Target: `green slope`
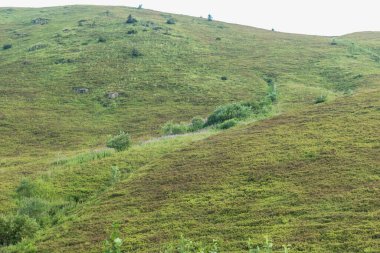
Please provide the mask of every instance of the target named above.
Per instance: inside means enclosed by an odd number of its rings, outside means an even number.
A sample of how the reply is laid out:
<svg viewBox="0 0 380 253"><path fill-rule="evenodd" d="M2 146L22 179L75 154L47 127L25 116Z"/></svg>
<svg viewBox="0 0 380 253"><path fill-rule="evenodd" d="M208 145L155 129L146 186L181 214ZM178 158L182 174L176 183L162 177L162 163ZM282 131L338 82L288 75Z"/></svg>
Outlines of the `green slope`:
<svg viewBox="0 0 380 253"><path fill-rule="evenodd" d="M29 177L44 185L47 199L63 209L53 226L42 229L34 239L39 252L96 252L105 238L105 232L113 221L123 224L127 238L123 247L133 252L154 252L183 233L200 241L218 239L222 241L226 252L244 250L246 238L250 237L256 242L262 241L263 235L269 235L279 244L292 243L292 251L321 252L375 252L379 247L379 200L378 195L379 175L379 137L376 129L379 122L380 36L378 32L352 34L336 38L286 34L195 18L120 7L69 6L40 9L0 9L0 44L12 44L12 48L0 50L0 208L3 213L15 212L14 192L22 177ZM196 115L207 116L216 106L235 101L261 100L267 90L266 77L275 80L279 96L274 112L281 115L261 122L249 122L226 132L210 131L181 137L160 139L147 143L143 142L157 136L161 127L167 120L188 121ZM105 150L107 157L93 160L88 152L103 150L106 138L120 130L130 132L136 145L131 150L116 154ZM123 181L109 187L110 169L116 165L121 169ZM314 100L321 95L327 95L329 103L315 106ZM31 23L35 18L47 18L49 23L42 25ZM84 87L90 90L85 94L75 94L74 87ZM124 23L130 13L139 21L134 24ZM119 92L120 96L112 100L107 98L108 92ZM169 17L175 18L176 25L165 24ZM142 53L138 58L131 55L133 48Z"/></svg>
<svg viewBox="0 0 380 253"><path fill-rule="evenodd" d="M215 238L222 242L224 252L244 252L245 242L249 237L256 243L260 243L264 235L269 235L278 245L291 244L291 252L376 252L379 248L380 205L379 192L380 177L379 170L380 162L378 158L380 138L377 128L379 123L379 94L377 90L341 99L331 104L308 108L301 114L288 114L221 133L182 148L146 165L125 180L89 201L66 222L49 232L47 237L42 236L38 244L41 250L63 252L99 252L100 240L106 238L106 232L113 221L122 224L127 252L158 252L164 244L177 239L181 233L198 241L210 241ZM125 161L113 159L114 163L125 167Z"/></svg>

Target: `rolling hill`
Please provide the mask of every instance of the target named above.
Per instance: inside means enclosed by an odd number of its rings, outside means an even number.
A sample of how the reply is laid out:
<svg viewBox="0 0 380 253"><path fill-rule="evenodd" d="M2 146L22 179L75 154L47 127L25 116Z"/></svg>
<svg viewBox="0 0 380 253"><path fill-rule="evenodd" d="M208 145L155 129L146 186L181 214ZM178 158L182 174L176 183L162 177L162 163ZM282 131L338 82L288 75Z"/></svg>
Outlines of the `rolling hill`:
<svg viewBox="0 0 380 253"><path fill-rule="evenodd" d="M0 248L0 252L100 252L112 223L120 224L123 236L123 249L129 252L159 252L168 244L177 241L181 234L200 242L220 241L221 252L245 252L248 237L258 246L266 234L276 243L275 251L290 243L290 252L380 252L380 137L378 129L380 117L380 32L362 32L334 38L281 33L204 19L133 8L100 6L66 6L34 9L0 8L0 78L0 210L3 215L14 215L34 206L33 212L26 212L40 223L38 231L18 245ZM167 122L189 122L195 116L207 117L219 106L237 102L260 101L267 95L270 82L276 88L277 96L267 113L241 121L236 127L226 130L210 127L198 132L161 138L161 127ZM105 148L106 139L120 131L130 132L134 145L126 151L116 152ZM26 200L19 194L25 185L34 190ZM130 14L137 22L126 22Z"/></svg>

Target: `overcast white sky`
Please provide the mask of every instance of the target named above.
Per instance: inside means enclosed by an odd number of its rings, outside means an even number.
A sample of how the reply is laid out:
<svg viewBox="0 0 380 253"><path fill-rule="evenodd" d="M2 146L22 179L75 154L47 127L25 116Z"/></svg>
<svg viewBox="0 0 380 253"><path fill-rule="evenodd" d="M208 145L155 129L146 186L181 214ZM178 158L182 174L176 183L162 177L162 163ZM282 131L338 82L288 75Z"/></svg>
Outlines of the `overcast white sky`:
<svg viewBox="0 0 380 253"><path fill-rule="evenodd" d="M145 8L174 13L205 17L210 13L218 20L269 29L273 28L278 31L309 34L324 35L340 35L353 32L362 31L380 31L380 0L232 0L131 0L17 0L0 0L0 7L31 7L56 6L78 4L115 5L124 6L130 6L134 7L140 4Z"/></svg>

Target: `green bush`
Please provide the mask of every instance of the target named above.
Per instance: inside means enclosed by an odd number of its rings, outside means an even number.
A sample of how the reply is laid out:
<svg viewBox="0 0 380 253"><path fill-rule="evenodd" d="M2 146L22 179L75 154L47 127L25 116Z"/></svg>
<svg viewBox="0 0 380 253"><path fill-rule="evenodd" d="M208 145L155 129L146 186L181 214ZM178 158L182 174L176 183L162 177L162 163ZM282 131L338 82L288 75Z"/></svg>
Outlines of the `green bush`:
<svg viewBox="0 0 380 253"><path fill-rule="evenodd" d="M129 133L121 132L117 135L112 137L107 143L107 147L115 149L117 151L121 151L125 150L131 146L131 142Z"/></svg>
<svg viewBox="0 0 380 253"><path fill-rule="evenodd" d="M168 121L162 128L162 131L164 135L174 135L187 133L189 129L187 125L183 124L178 124L171 122L173 121Z"/></svg>
<svg viewBox="0 0 380 253"><path fill-rule="evenodd" d="M208 14L208 21L213 21L213 18L211 14Z"/></svg>
<svg viewBox="0 0 380 253"><path fill-rule="evenodd" d="M4 44L3 46L3 50L6 50L12 48L12 44Z"/></svg>
<svg viewBox="0 0 380 253"><path fill-rule="evenodd" d="M205 123L204 119L201 117L198 116L193 118L190 125L189 126L189 131L194 132L199 130L203 128Z"/></svg>
<svg viewBox="0 0 380 253"><path fill-rule="evenodd" d="M251 108L242 104L237 103L233 103L218 107L207 119L205 125L208 126L221 123L227 120L234 119L243 119L249 117L252 113L252 112Z"/></svg>
<svg viewBox="0 0 380 253"><path fill-rule="evenodd" d="M318 96L315 100L315 104L323 103L327 101L327 95L322 95Z"/></svg>
<svg viewBox="0 0 380 253"><path fill-rule="evenodd" d="M224 129L222 130L228 129L237 125L238 121L235 119L231 119L229 120L228 120L218 125L219 130L220 129Z"/></svg>
<svg viewBox="0 0 380 253"><path fill-rule="evenodd" d="M15 244L19 242L24 238L32 237L36 233L39 228L37 221L25 215L19 215L11 216L0 216L0 245L10 245Z"/></svg>
<svg viewBox="0 0 380 253"><path fill-rule="evenodd" d="M45 225L49 223L50 219L49 213L50 209L50 203L42 199L34 197L30 198L24 198L19 201L19 205L18 214L23 215L25 215L36 220L40 225Z"/></svg>

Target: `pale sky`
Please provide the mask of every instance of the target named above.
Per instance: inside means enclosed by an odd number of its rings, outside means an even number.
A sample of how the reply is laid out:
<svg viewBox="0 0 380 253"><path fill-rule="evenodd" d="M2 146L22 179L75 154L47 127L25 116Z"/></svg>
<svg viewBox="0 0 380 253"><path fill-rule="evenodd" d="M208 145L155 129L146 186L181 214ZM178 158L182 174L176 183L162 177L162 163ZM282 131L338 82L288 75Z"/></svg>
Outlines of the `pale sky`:
<svg viewBox="0 0 380 253"><path fill-rule="evenodd" d="M278 31L296 33L323 35L341 35L354 32L363 31L380 31L380 0L233 0L128 0L14 0L0 0L0 7L34 7L57 6L77 4L107 5L130 6L135 7L142 3L144 8L173 13L207 17L209 13L217 20L234 23L269 29L273 28Z"/></svg>

